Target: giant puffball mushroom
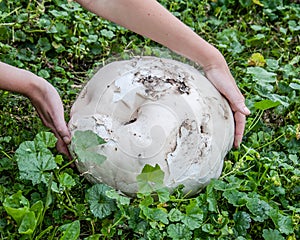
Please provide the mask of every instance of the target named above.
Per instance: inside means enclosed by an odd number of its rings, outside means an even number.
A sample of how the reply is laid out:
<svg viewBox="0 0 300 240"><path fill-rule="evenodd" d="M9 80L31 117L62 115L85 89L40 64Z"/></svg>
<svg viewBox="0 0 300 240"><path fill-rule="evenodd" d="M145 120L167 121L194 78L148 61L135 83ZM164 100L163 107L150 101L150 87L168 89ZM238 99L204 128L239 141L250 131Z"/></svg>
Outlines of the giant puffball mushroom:
<svg viewBox="0 0 300 240"><path fill-rule="evenodd" d="M195 194L208 184L211 179L220 177L225 156L232 147L234 136L234 122L231 109L226 100L198 70L191 66L174 60L152 57L138 57L130 60L112 62L101 68L88 82L76 100L72 108L69 126L73 136L79 131L91 131L104 139L106 143L87 147L84 159L77 158L76 163L79 170L88 180L94 183L104 183L128 195L134 195L138 190L137 178L146 164L153 166L157 164L164 173L164 184L171 192L178 186L183 184L185 193ZM79 148L83 148L72 141L70 149L73 154ZM93 153L106 158L95 160Z"/></svg>

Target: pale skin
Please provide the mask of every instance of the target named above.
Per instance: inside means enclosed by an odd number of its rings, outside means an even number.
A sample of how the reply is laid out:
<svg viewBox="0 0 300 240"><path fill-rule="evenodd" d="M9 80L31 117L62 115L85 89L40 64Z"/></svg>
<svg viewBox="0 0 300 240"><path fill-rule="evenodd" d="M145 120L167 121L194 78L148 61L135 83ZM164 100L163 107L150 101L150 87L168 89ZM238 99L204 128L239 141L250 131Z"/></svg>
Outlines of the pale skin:
<svg viewBox="0 0 300 240"><path fill-rule="evenodd" d="M50 128L58 139L57 146L58 151L63 153L70 157L67 146L70 142L71 136L64 119L64 111L62 102L60 97L58 93L54 87L49 83L47 81L28 71L17 68L4 63L0 62L0 89L16 92L22 94L30 99L32 103L35 107L39 115L42 120L44 125Z"/></svg>
<svg viewBox="0 0 300 240"><path fill-rule="evenodd" d="M234 146L238 147L242 140L245 124L245 118L250 112L245 104L245 99L238 88L225 60L221 53L214 47L204 40L178 19L169 12L155 0L75 0L80 4L87 9L102 17L127 28L139 34L149 38L165 46L173 51L186 57L202 66L206 76L214 85L228 100L234 113L235 123L236 124ZM44 124L52 130L58 139L57 147L59 151L68 155L67 146L70 142L71 136L64 119L64 112L61 100L55 88L45 80L28 71L22 70L0 62L0 89L21 93L29 98L37 110Z"/></svg>

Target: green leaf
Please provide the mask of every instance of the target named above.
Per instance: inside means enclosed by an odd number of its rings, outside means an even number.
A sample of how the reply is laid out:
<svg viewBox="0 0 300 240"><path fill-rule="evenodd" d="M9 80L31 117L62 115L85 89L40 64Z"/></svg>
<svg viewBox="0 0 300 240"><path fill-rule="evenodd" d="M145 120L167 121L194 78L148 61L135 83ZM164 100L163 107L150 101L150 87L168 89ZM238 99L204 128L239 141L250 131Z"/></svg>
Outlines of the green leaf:
<svg viewBox="0 0 300 240"><path fill-rule="evenodd" d="M276 230L270 229L263 229L263 233L262 235L264 239L265 240L284 240L285 238L281 235L279 231L275 229Z"/></svg>
<svg viewBox="0 0 300 240"><path fill-rule="evenodd" d="M17 18L17 22L20 23L27 22L28 20L28 15L29 17L28 13L20 13L22 14L18 14Z"/></svg>
<svg viewBox="0 0 300 240"><path fill-rule="evenodd" d="M56 164L61 165L62 165L62 164L64 160L62 155L57 155L56 154L55 159Z"/></svg>
<svg viewBox="0 0 300 240"><path fill-rule="evenodd" d="M225 199L227 199L230 204L237 207L245 205L247 202L247 194L243 192L239 192L239 191L235 189L229 190L230 189L226 190L225 190L222 195Z"/></svg>
<svg viewBox="0 0 300 240"><path fill-rule="evenodd" d="M85 130L87 131L76 131L74 134L72 141L73 148L79 160L80 161L84 162L86 161L90 161L96 163L97 165L101 165L106 159L106 157L96 152L98 147L106 142L94 132L90 130Z"/></svg>
<svg viewBox="0 0 300 240"><path fill-rule="evenodd" d="M96 234L89 236L83 239L86 240L99 240L101 236L101 234Z"/></svg>
<svg viewBox="0 0 300 240"><path fill-rule="evenodd" d="M278 101L275 102L270 100L264 100L254 103L254 107L257 109L261 110L265 110L273 108L282 104Z"/></svg>
<svg viewBox="0 0 300 240"><path fill-rule="evenodd" d="M293 221L291 216L286 216L280 213L279 210L275 209L272 209L269 214L271 218L277 229L279 229L280 232L287 235L291 234L294 232L293 225Z"/></svg>
<svg viewBox="0 0 300 240"><path fill-rule="evenodd" d="M130 198L120 195L115 189L110 189L112 190L106 191L106 195L110 198L116 200L120 205L125 206L129 206L130 202Z"/></svg>
<svg viewBox="0 0 300 240"><path fill-rule="evenodd" d="M212 185L215 190L224 191L227 189L228 184L225 182L221 180L217 179L212 179L210 183L210 185Z"/></svg>
<svg viewBox="0 0 300 240"><path fill-rule="evenodd" d="M293 89L298 90L300 90L300 84L294 83L290 83L289 86L290 87Z"/></svg>
<svg viewBox="0 0 300 240"><path fill-rule="evenodd" d="M39 70L38 75L39 76L43 78L48 79L50 78L50 75L48 71L44 69L40 69L42 70Z"/></svg>
<svg viewBox="0 0 300 240"><path fill-rule="evenodd" d="M209 211L213 212L217 212L217 200L215 196L214 187L214 185L213 184L209 184L206 188L206 200L208 204L208 207Z"/></svg>
<svg viewBox="0 0 300 240"><path fill-rule="evenodd" d="M115 35L112 31L104 29L103 28L100 32L102 36L104 36L108 38L108 39L112 39Z"/></svg>
<svg viewBox="0 0 300 240"><path fill-rule="evenodd" d="M37 224L38 225L42 222L43 218L42 220L43 209L44 211L44 205L42 201L40 200L38 201L31 206L30 211L33 212L34 212Z"/></svg>
<svg viewBox="0 0 300 240"><path fill-rule="evenodd" d="M38 41L37 47L39 47L41 51L45 52L50 50L51 49L51 45L48 39L44 37L42 39L41 37Z"/></svg>
<svg viewBox="0 0 300 240"><path fill-rule="evenodd" d="M184 214L179 210L175 208L172 208L168 214L169 220L172 222L177 222L183 219L184 218Z"/></svg>
<svg viewBox="0 0 300 240"><path fill-rule="evenodd" d="M67 227L63 235L60 239L61 240L77 240L79 238L80 232L80 222L81 221L77 220L71 223L66 225Z"/></svg>
<svg viewBox="0 0 300 240"><path fill-rule="evenodd" d="M50 150L46 149L43 150L43 151L35 153L28 154L21 156L18 152L17 157L17 161L21 179L31 180L33 185L35 185L44 182L46 185L51 177L51 173L48 171L55 169L57 166L54 158ZM20 148L23 148L23 145L21 143Z"/></svg>
<svg viewBox="0 0 300 240"><path fill-rule="evenodd" d="M150 240L158 240L163 239L161 232L157 229L149 229L151 230L147 231L147 239Z"/></svg>
<svg viewBox="0 0 300 240"><path fill-rule="evenodd" d="M53 133L49 132L39 132L34 139L34 142L37 149L50 148L54 148L57 141L57 139Z"/></svg>
<svg viewBox="0 0 300 240"><path fill-rule="evenodd" d="M158 196L159 200L160 203L164 203L169 201L170 199L170 193L167 187L163 187L158 189L157 188L156 192Z"/></svg>
<svg viewBox="0 0 300 240"><path fill-rule="evenodd" d="M94 216L99 217L97 218L102 219L108 216L114 211L116 210L116 206L115 201L110 198L106 196L106 192L111 190L112 188L108 187L107 185L101 184L96 184L89 189L87 190L86 197L87 202L89 203L90 209Z"/></svg>
<svg viewBox="0 0 300 240"><path fill-rule="evenodd" d="M217 234L217 232L212 224L206 223L208 224L203 224L201 228L202 230L203 231L212 235Z"/></svg>
<svg viewBox="0 0 300 240"><path fill-rule="evenodd" d="M18 226L20 225L23 218L29 211L29 201L23 196L21 191L19 190L18 192L6 198L5 199L3 205L6 212L16 221Z"/></svg>
<svg viewBox="0 0 300 240"><path fill-rule="evenodd" d="M0 172L8 170L13 170L14 168L14 162L10 160L12 159L7 158L2 158L0 161ZM0 147L0 152L1 150L1 145ZM0 198L1 200L1 196Z"/></svg>
<svg viewBox="0 0 300 240"><path fill-rule="evenodd" d="M150 195L148 195L144 196L143 194L143 199L141 200L139 205L145 206L147 207L154 203L154 200L152 196Z"/></svg>
<svg viewBox="0 0 300 240"><path fill-rule="evenodd" d="M26 213L23 218L18 230L19 233L22 234L27 234L29 235L33 233L35 229L37 224L37 220L35 216L34 212L30 211L31 212Z"/></svg>
<svg viewBox="0 0 300 240"><path fill-rule="evenodd" d="M57 18L61 18L68 17L69 13L68 15L68 12L64 11L59 11L54 9L54 10L49 11L53 16Z"/></svg>
<svg viewBox="0 0 300 240"><path fill-rule="evenodd" d="M120 195L115 189L111 189L113 190L106 191L106 196L110 198L115 200L120 211L124 216L128 214L127 213L126 209L130 204L130 198Z"/></svg>
<svg viewBox="0 0 300 240"><path fill-rule="evenodd" d="M165 187L164 186L163 181L164 177L164 173L160 168L158 164L154 165L156 166L154 167L150 165L146 164L143 169L141 173L136 177L138 185L139 193L147 195L148 194L155 192L160 189Z"/></svg>
<svg viewBox="0 0 300 240"><path fill-rule="evenodd" d="M290 100L289 97L276 94L269 94L267 95L262 96L264 95L261 96L266 97L267 97L274 102L278 102L284 106L284 107L288 107L289 105Z"/></svg>
<svg viewBox="0 0 300 240"><path fill-rule="evenodd" d="M59 182L62 186L70 189L72 187L76 185L76 183L74 179L67 173L63 173L59 175Z"/></svg>
<svg viewBox="0 0 300 240"><path fill-rule="evenodd" d="M246 236L247 232L247 228L248 230L250 228L251 218L249 214L245 212L241 211L237 211L233 216L234 222L234 230L235 230L237 234L235 235L240 236Z"/></svg>
<svg viewBox="0 0 300 240"><path fill-rule="evenodd" d="M36 149L34 141L26 141L22 143L21 143L15 153L16 158L22 158L25 154L25 156L28 155L34 154L35 156L36 152Z"/></svg>
<svg viewBox="0 0 300 240"><path fill-rule="evenodd" d="M259 222L262 222L269 218L269 216L268 216L271 209L271 207L268 203L263 200L261 200L257 197L253 197L255 198L249 198L247 201L246 205L250 212L253 214L252 219Z"/></svg>
<svg viewBox="0 0 300 240"><path fill-rule="evenodd" d="M204 217L204 215L203 211L198 205L197 201L192 200L189 205L186 206L186 213L182 221L190 230L193 230L198 228L202 225Z"/></svg>
<svg viewBox="0 0 300 240"><path fill-rule="evenodd" d="M241 6L246 7L248 7L252 5L252 1L254 0L239 0L239 4L240 2Z"/></svg>
<svg viewBox="0 0 300 240"><path fill-rule="evenodd" d="M291 32L300 31L299 21L298 23L294 20L290 20L289 22L288 20L289 29Z"/></svg>
<svg viewBox="0 0 300 240"><path fill-rule="evenodd" d="M276 78L277 74L272 72L268 72L268 71L260 67L248 67L247 69L247 73L252 75L254 80L255 80L259 82L269 82L273 83L276 82Z"/></svg>
<svg viewBox="0 0 300 240"><path fill-rule="evenodd" d="M162 209L158 208L152 208L141 205L140 206L140 207L144 215L148 220L153 221L159 221L165 224L168 224L169 222L168 217L168 213Z"/></svg>
<svg viewBox="0 0 300 240"><path fill-rule="evenodd" d="M224 29L224 30L217 33L217 38L219 42L219 47L222 48L226 49L227 51L232 53L233 54L237 54L242 52L244 48L244 46L240 43L239 38L239 33L237 30L233 29Z"/></svg>
<svg viewBox="0 0 300 240"><path fill-rule="evenodd" d="M184 225L180 223L176 223L178 224L170 224L167 228L167 232L169 237L174 240L188 240L192 239L192 232Z"/></svg>

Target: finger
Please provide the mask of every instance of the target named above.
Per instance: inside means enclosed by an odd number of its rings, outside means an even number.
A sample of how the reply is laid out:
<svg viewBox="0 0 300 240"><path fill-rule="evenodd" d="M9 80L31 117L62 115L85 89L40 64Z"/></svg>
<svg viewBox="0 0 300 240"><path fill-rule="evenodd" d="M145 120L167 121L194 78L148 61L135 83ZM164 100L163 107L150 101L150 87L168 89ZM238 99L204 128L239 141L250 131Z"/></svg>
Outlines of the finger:
<svg viewBox="0 0 300 240"><path fill-rule="evenodd" d="M245 105L245 101L243 97L239 98L241 99L235 100L230 102L231 107L234 112L239 112L243 114L244 115L249 115L251 113L247 106Z"/></svg>
<svg viewBox="0 0 300 240"><path fill-rule="evenodd" d="M235 112L234 116L235 122L235 134L234 143L234 147L237 148L239 147L242 141L244 130L245 128L246 116L240 112Z"/></svg>
<svg viewBox="0 0 300 240"><path fill-rule="evenodd" d="M72 160L72 157L69 151L67 146L64 141L60 138L58 138L58 140L56 144L56 147L58 151L59 152L67 156L69 160Z"/></svg>
<svg viewBox="0 0 300 240"><path fill-rule="evenodd" d="M60 114L55 113L52 119L53 123L53 125L55 129L54 131L58 134L59 138L61 138L66 145L70 144L71 140L71 134L68 128L64 118L63 110L62 110L58 112L60 112Z"/></svg>
<svg viewBox="0 0 300 240"><path fill-rule="evenodd" d="M71 140L71 135L69 130L65 122L64 122L57 124L58 123L54 123L56 127L56 130L59 136L63 141L66 145L70 144Z"/></svg>

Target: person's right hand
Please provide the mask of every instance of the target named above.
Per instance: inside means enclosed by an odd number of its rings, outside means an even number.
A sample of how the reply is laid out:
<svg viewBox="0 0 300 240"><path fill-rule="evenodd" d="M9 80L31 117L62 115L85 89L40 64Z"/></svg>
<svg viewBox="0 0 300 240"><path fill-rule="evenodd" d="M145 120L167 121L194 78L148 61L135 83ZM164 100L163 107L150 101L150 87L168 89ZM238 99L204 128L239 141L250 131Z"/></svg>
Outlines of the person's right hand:
<svg viewBox="0 0 300 240"><path fill-rule="evenodd" d="M29 96L28 96L35 107L44 125L50 128L57 138L58 140L56 146L58 151L67 155L70 160L71 156L68 149L67 145L71 142L71 135L64 118L64 111L62 102L60 97L55 88L49 83L45 80L39 77L38 90Z"/></svg>
<svg viewBox="0 0 300 240"><path fill-rule="evenodd" d="M235 124L235 128L234 147L238 148L242 141L245 125L246 119L246 115L249 115L250 113L249 109L246 106L244 97L238 88L233 77L230 72L229 67L228 69L225 61L224 64L215 67L211 66L204 68L206 76L214 85L219 91L228 101L230 105L234 115Z"/></svg>
<svg viewBox="0 0 300 240"><path fill-rule="evenodd" d="M64 111L62 102L60 97L58 93L54 87L48 82L44 79L28 71L20 69L2 62L0 62L0 89L21 93L22 94L29 98L35 107L39 115L42 120L44 125L50 128L58 139L57 146L58 151L65 154L71 159L67 146L71 140L71 135L65 122L64 117Z"/></svg>

